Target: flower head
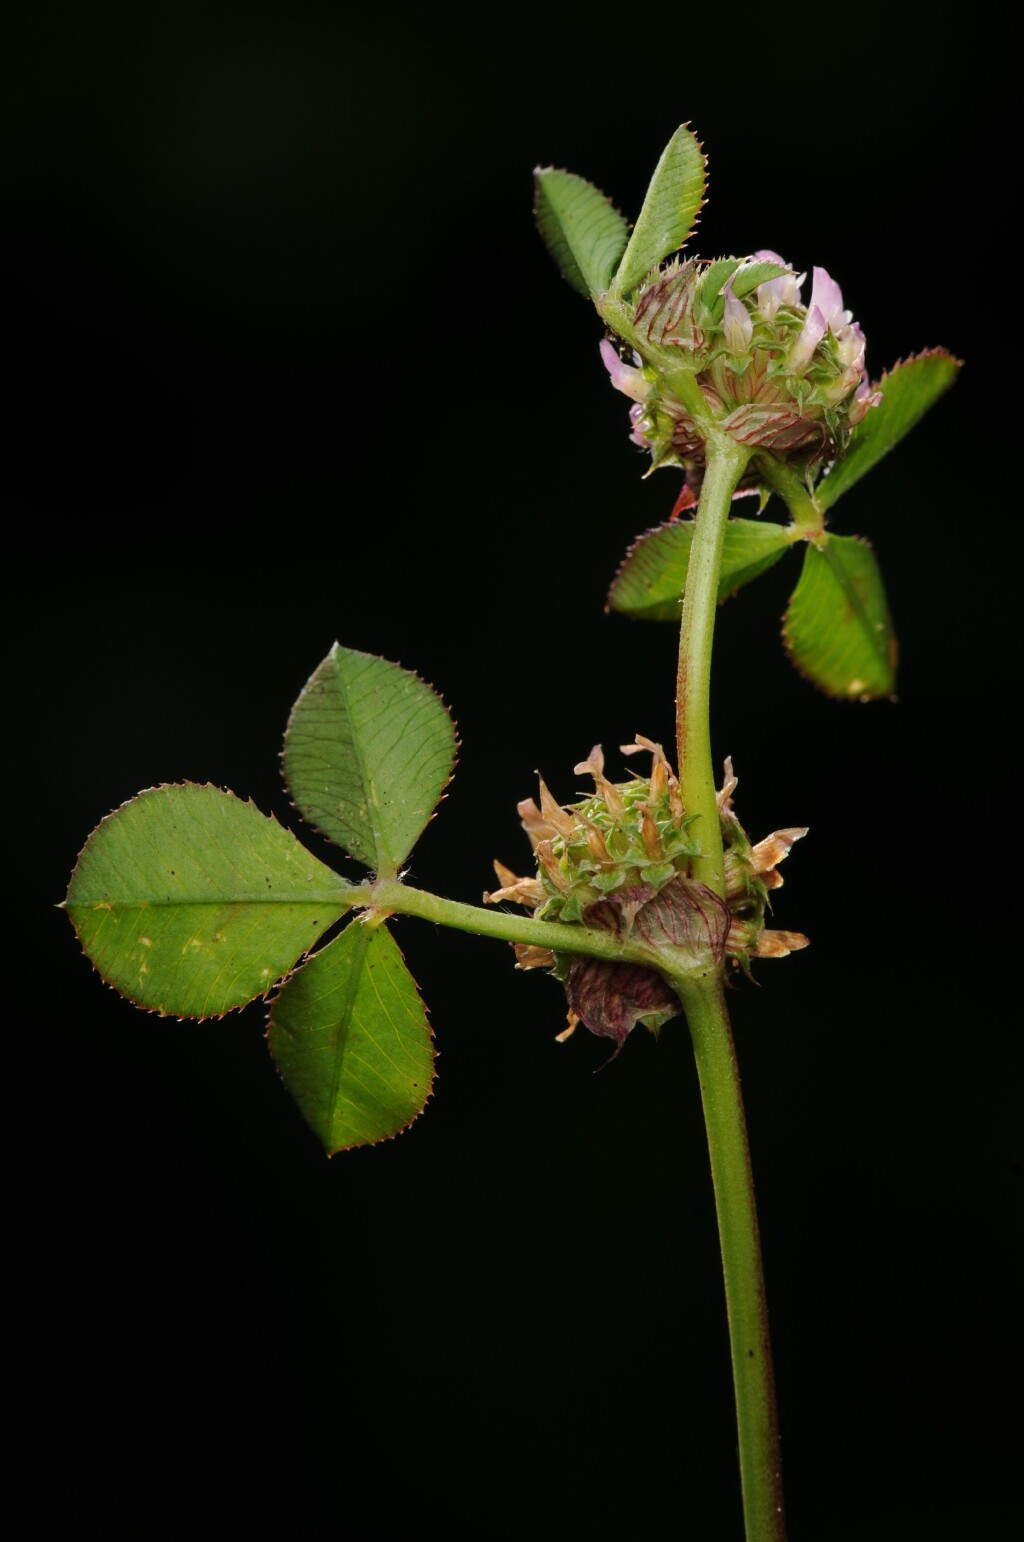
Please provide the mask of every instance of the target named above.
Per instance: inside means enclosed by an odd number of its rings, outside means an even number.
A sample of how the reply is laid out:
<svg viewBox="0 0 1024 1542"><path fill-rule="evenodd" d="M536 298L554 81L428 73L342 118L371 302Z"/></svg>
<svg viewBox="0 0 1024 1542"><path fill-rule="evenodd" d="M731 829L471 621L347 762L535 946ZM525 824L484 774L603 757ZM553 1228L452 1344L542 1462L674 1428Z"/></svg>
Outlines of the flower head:
<svg viewBox="0 0 1024 1542"><path fill-rule="evenodd" d="M647 752L653 759L650 775L615 784L606 777L604 751L598 745L574 769L594 782L594 792L563 808L540 778L538 802L527 798L517 806L537 862L536 876L518 877L500 863L494 863L501 887L483 896L486 903L509 901L525 906L538 919L586 926L644 942L663 956L668 972L728 959L748 972L751 957L780 957L807 944L806 937L764 928L769 890L782 884L776 868L805 829L780 830L752 847L732 808L736 780L729 761L718 804L726 864L726 898L690 876L691 859L701 851L692 819L686 812L672 767L660 744L639 735L634 743L620 747L626 756ZM551 969L564 981L569 1004L569 1032L581 1021L594 1033L615 1039L617 1053L638 1021L655 1031L680 1009L669 979L655 967L564 955L533 945L516 947L518 967Z"/></svg>
<svg viewBox="0 0 1024 1542"><path fill-rule="evenodd" d="M684 466L691 485L700 484L706 454L701 427L671 387L671 368L683 360L692 368L711 417L742 443L759 451L809 462L830 462L844 450L852 429L881 398L867 381L864 332L844 307L841 289L823 267L813 269L810 303L802 303L803 275L797 275L776 253L763 249L745 260L725 259L712 263L673 260L651 274L636 300L632 327L639 346L627 363L607 339L600 349L614 387L630 397L631 438L651 453L653 466Z"/></svg>

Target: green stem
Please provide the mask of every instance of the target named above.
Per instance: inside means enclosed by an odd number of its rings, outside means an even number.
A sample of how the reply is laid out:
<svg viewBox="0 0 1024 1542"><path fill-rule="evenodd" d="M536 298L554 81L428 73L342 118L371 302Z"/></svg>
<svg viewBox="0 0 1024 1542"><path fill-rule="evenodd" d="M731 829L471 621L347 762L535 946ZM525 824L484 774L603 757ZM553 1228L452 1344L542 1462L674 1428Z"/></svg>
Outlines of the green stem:
<svg viewBox="0 0 1024 1542"><path fill-rule="evenodd" d="M757 457L757 469L762 481L786 503L800 537L822 545L827 541L824 522L824 511L808 488L804 478L787 463L770 454L764 454Z"/></svg>
<svg viewBox="0 0 1024 1542"><path fill-rule="evenodd" d="M784 1542L785 1536L773 1375L752 1173L738 1070L719 966L675 983L685 1009L694 1048L703 1101L723 1265L737 1416L746 1542ZM748 451L717 430L706 432L707 462L690 553L681 619L677 699L677 736L682 800L687 813L700 815L696 827L702 854L692 862L692 875L725 897L722 841L711 749L709 702L712 647L724 535L732 498L750 458Z"/></svg>
<svg viewBox="0 0 1024 1542"><path fill-rule="evenodd" d="M785 1542L780 1457L771 1351L752 1174L738 1068L720 976L675 983L686 1011L697 1065L708 1140L723 1265L736 1406L746 1542Z"/></svg>
<svg viewBox="0 0 1024 1542"><path fill-rule="evenodd" d="M395 879L385 878L349 890L347 897L353 908L365 906L385 912L403 913L474 934L617 962L628 961L658 968L664 967L664 952L637 941L623 941L610 932L511 914L498 908L490 909L454 901L414 888Z"/></svg>
<svg viewBox="0 0 1024 1542"><path fill-rule="evenodd" d="M692 861L692 874L722 897L725 893L722 846L710 738L709 700L712 647L724 535L732 498L749 459L749 451L725 434L713 432L707 436L707 462L689 557L682 611L677 684L677 743L682 801L687 813L700 816L695 828L702 854Z"/></svg>

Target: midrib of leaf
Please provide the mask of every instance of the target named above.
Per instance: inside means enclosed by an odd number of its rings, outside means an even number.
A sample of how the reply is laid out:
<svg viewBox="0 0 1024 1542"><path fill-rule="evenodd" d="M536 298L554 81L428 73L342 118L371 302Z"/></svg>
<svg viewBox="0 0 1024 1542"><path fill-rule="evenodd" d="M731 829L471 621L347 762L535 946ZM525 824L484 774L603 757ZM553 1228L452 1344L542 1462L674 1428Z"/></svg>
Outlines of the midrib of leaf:
<svg viewBox="0 0 1024 1542"><path fill-rule="evenodd" d="M340 1097L342 1073L351 1025L352 1013L370 940L369 934L361 929L355 947L358 952L356 967L349 970L345 980L344 995L345 1008L341 1020L344 1024L344 1031L336 1036L338 1041L333 1059L332 1072L331 1098L329 1112L330 1128L334 1128L335 1123L334 1112Z"/></svg>
<svg viewBox="0 0 1024 1542"><path fill-rule="evenodd" d="M360 780L366 799L366 812L376 859L375 868L380 875L394 877L397 871L389 856L386 869L381 865L380 834L375 816L377 805L377 789L368 771L362 747L348 699L348 685L344 682L335 650L335 661L334 678L358 767Z"/></svg>
<svg viewBox="0 0 1024 1542"><path fill-rule="evenodd" d="M838 581L863 631L867 635L872 651L888 670L889 666L888 651L886 645L886 633L877 633L853 581L846 572L830 541L823 549L823 554L833 574Z"/></svg>

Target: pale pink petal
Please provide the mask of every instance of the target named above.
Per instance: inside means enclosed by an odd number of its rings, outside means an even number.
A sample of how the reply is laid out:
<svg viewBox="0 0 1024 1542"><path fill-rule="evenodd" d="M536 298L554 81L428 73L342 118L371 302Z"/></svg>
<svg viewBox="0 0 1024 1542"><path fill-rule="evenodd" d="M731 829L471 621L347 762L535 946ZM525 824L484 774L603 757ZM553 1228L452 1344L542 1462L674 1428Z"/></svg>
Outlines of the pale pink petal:
<svg viewBox="0 0 1024 1542"><path fill-rule="evenodd" d="M809 364L818 345L824 336L827 329L827 320L818 305L812 304L806 315L803 327L792 347L787 358L787 368L791 373L799 374L804 372Z"/></svg>
<svg viewBox="0 0 1024 1542"><path fill-rule="evenodd" d="M725 292L725 301L723 319L724 340L727 348L733 355L742 355L748 353L753 333L753 323L745 305L733 295L728 285Z"/></svg>
<svg viewBox="0 0 1024 1542"><path fill-rule="evenodd" d="M814 267L813 272L813 281L811 301L811 307L817 307L825 318L826 326L835 334L852 322L852 312L844 311L841 289L824 268Z"/></svg>
<svg viewBox="0 0 1024 1542"><path fill-rule="evenodd" d="M839 360L844 370L855 371L858 376L862 373L864 365L865 349L865 340L863 331L859 323L853 323L842 328L836 335L837 349Z"/></svg>
<svg viewBox="0 0 1024 1542"><path fill-rule="evenodd" d="M766 281L757 287L756 296L758 310L769 320L773 320L781 304L793 307L799 306L801 302L800 287L806 275L789 272L775 279ZM771 262L783 267L789 267L784 258L769 249L761 249L753 254L753 260Z"/></svg>
<svg viewBox="0 0 1024 1542"><path fill-rule="evenodd" d="M651 447L651 442L645 430L646 418L646 409L640 405L635 405L630 408L629 413L632 429L629 438L635 443L645 449Z"/></svg>
<svg viewBox="0 0 1024 1542"><path fill-rule="evenodd" d="M620 358L617 351L609 341L603 340L600 345L601 357L615 388L638 403L646 402L649 388L642 371L625 364Z"/></svg>

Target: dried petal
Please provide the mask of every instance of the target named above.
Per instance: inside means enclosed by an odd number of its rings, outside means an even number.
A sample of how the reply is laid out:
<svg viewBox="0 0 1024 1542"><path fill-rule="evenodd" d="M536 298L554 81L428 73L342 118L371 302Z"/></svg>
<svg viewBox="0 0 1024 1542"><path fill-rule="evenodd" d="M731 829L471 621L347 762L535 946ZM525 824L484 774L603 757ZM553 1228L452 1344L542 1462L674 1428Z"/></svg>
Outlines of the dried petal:
<svg viewBox="0 0 1024 1542"><path fill-rule="evenodd" d="M546 785L542 777L538 777L541 797L541 814L556 831L565 838L570 839L576 834L576 828L573 820L556 801Z"/></svg>
<svg viewBox="0 0 1024 1542"><path fill-rule="evenodd" d="M516 967L524 971L541 968L550 969L555 965L555 955L551 950L537 945L517 943L513 945L517 961Z"/></svg>
<svg viewBox="0 0 1024 1542"><path fill-rule="evenodd" d="M580 1021L576 1013L571 1010L568 1013L568 1026L555 1036L555 1041L559 1043L566 1042L574 1033Z"/></svg>
<svg viewBox="0 0 1024 1542"><path fill-rule="evenodd" d="M731 757L726 757L724 764L723 786L717 793L717 805L720 814L732 814L732 795L738 784L738 778L735 776Z"/></svg>
<svg viewBox="0 0 1024 1542"><path fill-rule="evenodd" d="M551 840L559 833L543 816L533 799L521 800L517 805L517 811L520 815L523 826L536 853L540 841Z"/></svg>
<svg viewBox="0 0 1024 1542"><path fill-rule="evenodd" d="M804 934L782 930L765 930L759 936L756 947L756 956L766 958L779 958L787 956L790 952L799 950L809 946L809 940Z"/></svg>
<svg viewBox="0 0 1024 1542"><path fill-rule="evenodd" d="M536 845L536 856L538 861L544 868L555 887L562 893L568 893L570 887L562 871L558 860L554 855L550 840L543 840Z"/></svg>
<svg viewBox="0 0 1024 1542"><path fill-rule="evenodd" d="M592 750L588 759L577 764L574 768L574 774L589 774L593 777L597 791L604 800L610 813L616 818L622 815L623 809L621 798L617 788L604 775L604 759L602 745L595 745Z"/></svg>
<svg viewBox="0 0 1024 1542"><path fill-rule="evenodd" d="M774 832L754 846L750 854L751 867L754 873L763 874L769 872L786 857L794 844L808 833L808 827L791 827Z"/></svg>

